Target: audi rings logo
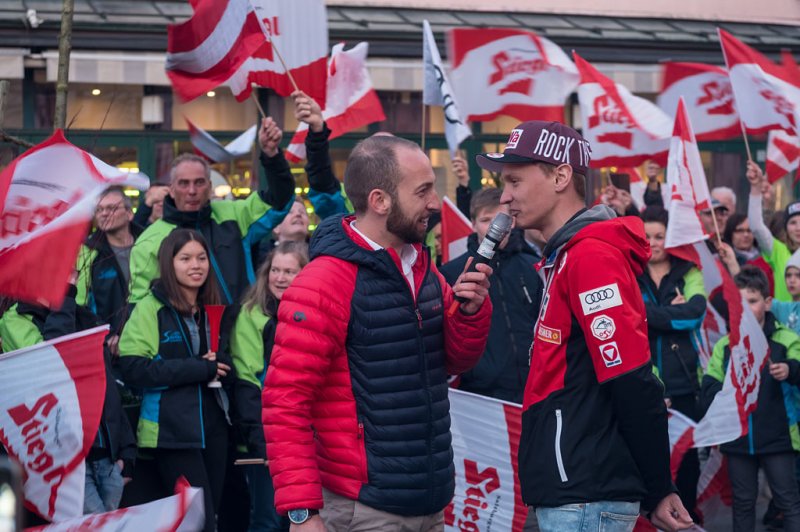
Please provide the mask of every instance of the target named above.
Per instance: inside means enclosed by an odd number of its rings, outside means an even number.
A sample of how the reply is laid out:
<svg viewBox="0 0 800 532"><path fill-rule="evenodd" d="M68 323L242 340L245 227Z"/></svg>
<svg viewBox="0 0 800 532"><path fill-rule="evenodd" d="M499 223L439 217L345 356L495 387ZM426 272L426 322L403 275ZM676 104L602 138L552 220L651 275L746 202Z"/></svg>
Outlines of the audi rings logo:
<svg viewBox="0 0 800 532"><path fill-rule="evenodd" d="M604 289L591 292L585 293L584 298L584 302L587 304L593 304L612 299L615 295L615 291L610 288L604 288Z"/></svg>
<svg viewBox="0 0 800 532"><path fill-rule="evenodd" d="M612 283L607 285L594 288L590 290L583 292L578 295L584 315L588 316L602 310L611 308L622 305L622 297L621 299L619 288L617 283Z"/></svg>

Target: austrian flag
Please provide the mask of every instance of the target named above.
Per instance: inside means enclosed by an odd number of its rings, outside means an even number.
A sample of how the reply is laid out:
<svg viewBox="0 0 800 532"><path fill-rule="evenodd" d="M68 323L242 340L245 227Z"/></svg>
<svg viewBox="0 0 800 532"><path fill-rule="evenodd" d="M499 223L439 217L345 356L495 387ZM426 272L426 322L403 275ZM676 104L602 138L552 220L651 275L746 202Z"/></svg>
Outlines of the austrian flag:
<svg viewBox="0 0 800 532"><path fill-rule="evenodd" d="M266 37L259 22L254 9L249 0L195 0L192 4L195 11L191 18L183 23L168 26L168 38L166 70L175 91L182 100L189 101L224 83L258 49L264 44Z"/></svg>

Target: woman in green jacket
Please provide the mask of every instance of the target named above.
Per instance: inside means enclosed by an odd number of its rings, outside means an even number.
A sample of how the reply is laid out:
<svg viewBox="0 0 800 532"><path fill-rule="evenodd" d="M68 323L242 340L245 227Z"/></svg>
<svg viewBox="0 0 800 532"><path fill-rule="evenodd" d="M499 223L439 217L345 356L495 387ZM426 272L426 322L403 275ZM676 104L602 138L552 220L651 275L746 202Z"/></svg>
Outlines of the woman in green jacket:
<svg viewBox="0 0 800 532"><path fill-rule="evenodd" d="M153 456L160 481L164 489L172 491L178 478L182 476L193 486L203 488L205 503L205 531L215 531L215 514L220 502L225 474L228 433L227 408L228 401L222 388L209 387L208 382L227 376L230 366L222 361L210 349L209 325L203 305L218 304L220 300L214 276L209 276L209 247L200 233L186 229L178 229L168 234L158 252L159 279L154 280L149 293L136 306L122 333L119 345L121 373L126 384L144 390L137 434L138 446Z"/></svg>
<svg viewBox="0 0 800 532"><path fill-rule="evenodd" d="M280 244L271 251L258 271L256 281L246 294L231 337L231 349L234 367L236 371L235 400L237 411L237 424L246 442L248 453L254 457L266 459L266 452L264 431L270 429L263 426L261 420L261 393L273 346L277 321L277 311L282 295L300 271L308 262L308 248L304 242L286 242ZM246 470L251 496L251 514L249 531L254 532L289 530L288 520L278 515L274 507L272 483L268 468L261 465L248 465Z"/></svg>

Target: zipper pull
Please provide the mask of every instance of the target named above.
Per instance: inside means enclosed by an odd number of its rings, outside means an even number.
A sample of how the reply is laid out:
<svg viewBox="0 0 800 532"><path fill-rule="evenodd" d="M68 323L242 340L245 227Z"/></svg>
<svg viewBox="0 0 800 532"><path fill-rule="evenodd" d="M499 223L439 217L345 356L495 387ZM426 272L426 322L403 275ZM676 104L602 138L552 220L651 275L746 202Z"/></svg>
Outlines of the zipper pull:
<svg viewBox="0 0 800 532"><path fill-rule="evenodd" d="M525 287L524 278L520 277L521 284L524 295L528 303L529 304L533 304L532 299L526 286Z"/></svg>
<svg viewBox="0 0 800 532"><path fill-rule="evenodd" d="M364 435L364 424L361 422L359 422L358 425L358 439L363 439Z"/></svg>
<svg viewBox="0 0 800 532"><path fill-rule="evenodd" d="M417 317L418 323L418 328L421 330L423 327L421 312L420 312L419 308L415 308L415 313Z"/></svg>

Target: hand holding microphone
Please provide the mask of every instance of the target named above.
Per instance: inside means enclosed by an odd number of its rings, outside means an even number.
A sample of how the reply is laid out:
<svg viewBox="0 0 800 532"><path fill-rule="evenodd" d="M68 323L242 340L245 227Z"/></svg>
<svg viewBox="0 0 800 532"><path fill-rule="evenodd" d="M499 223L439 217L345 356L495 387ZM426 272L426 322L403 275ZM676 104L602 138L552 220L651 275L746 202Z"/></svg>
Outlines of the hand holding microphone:
<svg viewBox="0 0 800 532"><path fill-rule="evenodd" d="M452 316L458 309L460 304L462 312L469 315L476 313L480 308L488 294L489 282L488 278L492 273L492 269L489 265L499 245L509 233L513 224L513 220L509 214L499 212L492 221L485 237L476 251L468 260L464 271L453 286L453 290L455 294L455 300L448 311L448 317Z"/></svg>

